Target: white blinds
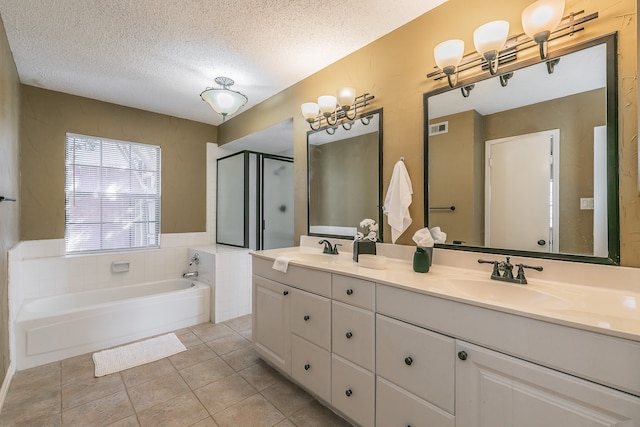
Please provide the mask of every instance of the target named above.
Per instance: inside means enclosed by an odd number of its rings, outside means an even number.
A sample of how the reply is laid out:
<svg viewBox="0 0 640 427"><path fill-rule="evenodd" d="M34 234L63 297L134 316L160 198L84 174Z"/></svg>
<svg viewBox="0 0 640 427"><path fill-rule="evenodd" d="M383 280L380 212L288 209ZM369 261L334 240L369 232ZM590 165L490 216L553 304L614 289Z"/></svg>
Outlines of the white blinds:
<svg viewBox="0 0 640 427"><path fill-rule="evenodd" d="M161 152L159 146L126 142L67 133L66 138L65 163L66 167L65 190L65 240L67 253L89 252L159 247L160 221L160 178Z"/></svg>

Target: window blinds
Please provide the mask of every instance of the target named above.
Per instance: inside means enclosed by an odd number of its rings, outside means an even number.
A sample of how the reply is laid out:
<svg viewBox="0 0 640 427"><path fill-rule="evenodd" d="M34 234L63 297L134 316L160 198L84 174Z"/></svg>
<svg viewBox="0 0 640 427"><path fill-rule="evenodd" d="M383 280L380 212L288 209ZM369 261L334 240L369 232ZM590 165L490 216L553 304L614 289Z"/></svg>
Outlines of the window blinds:
<svg viewBox="0 0 640 427"><path fill-rule="evenodd" d="M66 139L65 162L66 166L65 189L65 241L67 253L75 253L159 247L160 225L160 181L161 151L159 146L127 142L68 133Z"/></svg>

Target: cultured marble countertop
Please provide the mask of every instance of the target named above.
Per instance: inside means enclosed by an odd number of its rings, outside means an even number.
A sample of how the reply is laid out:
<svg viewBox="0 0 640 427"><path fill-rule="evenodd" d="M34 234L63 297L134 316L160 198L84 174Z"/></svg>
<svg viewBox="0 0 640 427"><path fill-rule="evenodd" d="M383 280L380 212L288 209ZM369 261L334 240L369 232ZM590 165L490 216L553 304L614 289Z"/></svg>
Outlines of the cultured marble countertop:
<svg viewBox="0 0 640 427"><path fill-rule="evenodd" d="M284 256L290 259L290 264L347 275L432 296L544 321L640 342L640 292L624 289L601 288L528 277L528 284L522 285L489 279L491 269L485 272L433 263L428 273L417 273L413 271L412 262L388 257L385 269L366 268L353 261L350 252L337 255L326 255L318 248L294 247L253 252L254 256L269 260Z"/></svg>

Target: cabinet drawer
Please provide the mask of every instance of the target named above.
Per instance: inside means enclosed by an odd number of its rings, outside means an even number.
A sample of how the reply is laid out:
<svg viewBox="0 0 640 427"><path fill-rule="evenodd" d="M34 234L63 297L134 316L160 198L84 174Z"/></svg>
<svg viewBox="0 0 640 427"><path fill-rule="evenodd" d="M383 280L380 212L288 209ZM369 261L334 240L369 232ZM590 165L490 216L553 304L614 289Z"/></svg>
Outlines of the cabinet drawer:
<svg viewBox="0 0 640 427"><path fill-rule="evenodd" d="M380 315L376 315L376 370L377 374L409 391L421 398L452 414L454 413L455 349L455 343L454 339L402 322Z"/></svg>
<svg viewBox="0 0 640 427"><path fill-rule="evenodd" d="M339 302L333 301L332 306L332 351L337 354L371 371L375 370L375 320L373 312L350 306Z"/></svg>
<svg viewBox="0 0 640 427"><path fill-rule="evenodd" d="M377 377L376 400L376 421L378 426L400 426L423 427L455 427L455 417L380 377Z"/></svg>
<svg viewBox="0 0 640 427"><path fill-rule="evenodd" d="M273 261L253 256L252 273L259 276L263 277L301 289L328 297L331 297L331 273L293 265L289 265L286 273L272 269Z"/></svg>
<svg viewBox="0 0 640 427"><path fill-rule="evenodd" d="M322 347L327 350L331 350L331 303L329 299L307 292L291 289L291 312L290 323L292 332Z"/></svg>
<svg viewBox="0 0 640 427"><path fill-rule="evenodd" d="M329 352L295 335L291 335L291 342L292 360L291 373L292 377L307 389L328 403L331 403L331 356Z"/></svg>
<svg viewBox="0 0 640 427"><path fill-rule="evenodd" d="M334 354L332 357L332 405L361 426L373 426L375 413L375 377L373 373L349 362Z"/></svg>
<svg viewBox="0 0 640 427"><path fill-rule="evenodd" d="M341 301L373 311L375 308L375 283L368 281L340 275L333 274L332 279L332 299Z"/></svg>

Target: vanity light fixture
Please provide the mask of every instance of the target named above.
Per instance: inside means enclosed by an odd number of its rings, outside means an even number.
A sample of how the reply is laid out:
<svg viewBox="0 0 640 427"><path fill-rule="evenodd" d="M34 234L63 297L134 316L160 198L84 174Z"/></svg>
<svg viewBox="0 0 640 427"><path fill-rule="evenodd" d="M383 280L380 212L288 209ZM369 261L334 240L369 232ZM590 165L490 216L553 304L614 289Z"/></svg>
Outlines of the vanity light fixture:
<svg viewBox="0 0 640 427"><path fill-rule="evenodd" d="M565 0L537 0L526 8L522 14L522 24L525 34L530 37L538 44L540 57L543 60L547 58L548 52L548 41L551 34L559 25L563 16L565 5Z"/></svg>
<svg viewBox="0 0 640 427"><path fill-rule="evenodd" d="M584 29L581 25L598 17L598 11L584 16L584 9L563 17L565 0L537 0L522 12L522 23L525 33L505 37L509 30L509 23L505 21L492 21L477 28L474 33L474 44L477 52L466 54L458 52L465 49L463 40L451 40L438 44L434 50L434 57L436 64L436 70L427 74L427 78L438 80L446 78L451 89L457 87L460 80L459 75L475 68L488 69L491 75L497 75L499 65L517 61L519 53L537 47L539 51L540 60L545 62L548 73L552 74L559 61L556 57L549 60L548 41L572 35ZM511 70L498 75L501 86L507 86L508 80L514 76ZM471 85L460 83L463 96L468 97Z"/></svg>
<svg viewBox="0 0 640 427"><path fill-rule="evenodd" d="M368 105L374 96L367 93L357 96L354 88L349 87L345 87L337 90L337 96L329 95L325 95L318 97L317 102L309 102L301 104L301 111L303 116L310 126L311 130L317 130L326 125L328 133L333 134L337 126L341 125L345 130L349 130L354 122L358 117L358 110ZM369 124L367 118L361 116L360 120L365 124Z"/></svg>
<svg viewBox="0 0 640 427"><path fill-rule="evenodd" d="M498 56L500 51L503 50L507 40L509 29L509 22L501 19L496 21L492 21L482 25L475 30L473 35L474 43L477 52L487 61L489 70L491 75L495 75L498 69Z"/></svg>
<svg viewBox="0 0 640 427"><path fill-rule="evenodd" d="M214 81L222 87L218 88L207 87L200 95L203 101L207 102L214 111L223 116L223 123L226 119L227 115L233 114L238 111L238 109L246 104L248 99L245 95L239 92L230 89L228 88L236 83L231 78L225 77L216 77Z"/></svg>

